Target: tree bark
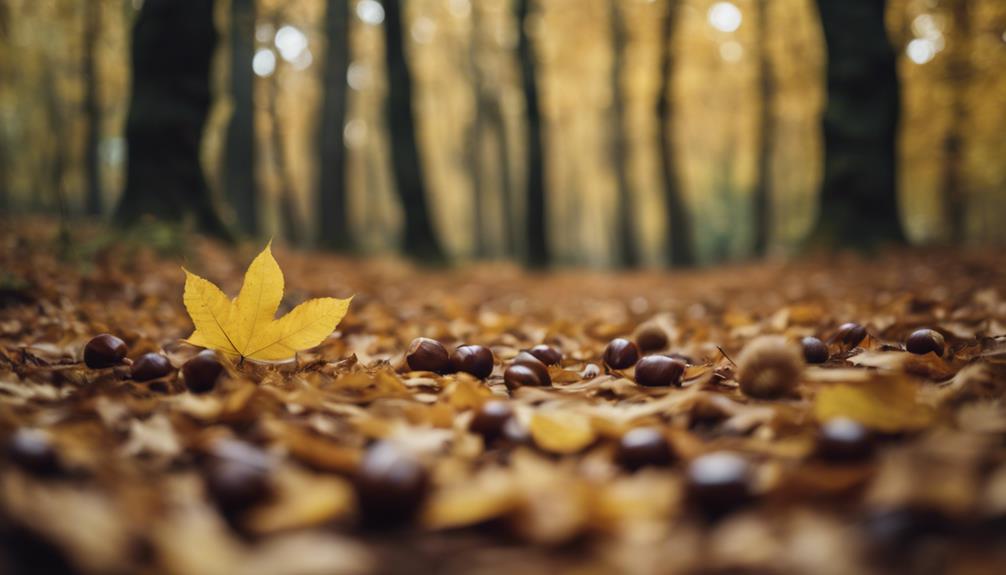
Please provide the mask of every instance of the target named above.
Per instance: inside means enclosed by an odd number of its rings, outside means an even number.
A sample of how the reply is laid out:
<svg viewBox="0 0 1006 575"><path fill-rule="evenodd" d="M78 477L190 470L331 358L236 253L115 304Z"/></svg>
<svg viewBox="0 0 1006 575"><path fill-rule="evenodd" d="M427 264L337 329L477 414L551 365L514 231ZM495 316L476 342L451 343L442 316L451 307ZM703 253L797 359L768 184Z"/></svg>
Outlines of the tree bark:
<svg viewBox="0 0 1006 575"><path fill-rule="evenodd" d="M766 44L769 37L768 22L769 0L756 0L757 18L757 37L756 41L759 73L758 96L759 137L757 163L757 178L753 198L753 211L755 232L753 250L756 256L764 256L767 252L771 239L774 220L772 209L772 184L771 175L775 127L773 112L773 104L775 87L772 64Z"/></svg>
<svg viewBox="0 0 1006 575"><path fill-rule="evenodd" d="M7 83L9 79L13 62L11 62L10 23L10 7L8 2L0 0L0 82ZM12 204L10 190L11 186L10 177L8 145L1 145L0 150L0 215L9 213Z"/></svg>
<svg viewBox="0 0 1006 575"><path fill-rule="evenodd" d="M225 183L226 195L233 208L238 228L243 233L253 235L258 232L258 206L259 196L255 175L255 130L253 97L254 87L254 73L251 65L254 55L254 42L256 15L255 0L231 0L230 17L230 90L234 109L227 128L225 158Z"/></svg>
<svg viewBox="0 0 1006 575"><path fill-rule="evenodd" d="M128 226L139 225L142 217L149 216L169 222L180 222L190 219L202 231L224 237L231 237L214 206L200 163L200 143L211 100L210 79L211 60L217 37L213 22L213 0L145 0L133 29L132 54L132 94L126 127L128 155L127 183L115 217L118 224Z"/></svg>
<svg viewBox="0 0 1006 575"><path fill-rule="evenodd" d="M318 160L319 170L319 188L316 195L318 209L317 218L319 244L333 250L345 252L355 249L348 213L348 198L344 133L347 110L347 75L350 58L349 26L350 18L350 2L346 0L327 0L325 20L326 46L324 58L323 87L323 98L320 127L318 136L320 156Z"/></svg>
<svg viewBox="0 0 1006 575"><path fill-rule="evenodd" d="M423 179L422 166L416 139L414 114L412 108L412 93L411 76L405 52L403 14L400 0L384 0L385 18L385 49L388 80L388 128L390 135L393 173L397 188L403 204L405 223L403 252L420 261L433 264L444 262L444 253L433 226Z"/></svg>
<svg viewBox="0 0 1006 575"><path fill-rule="evenodd" d="M480 37L480 17L478 3L471 5L471 29L469 41L469 54L468 65L472 80L473 102L473 116L468 135L467 157L472 187L472 236L474 240L474 257L483 258L488 255L487 239L483 218L485 200L486 166L484 165L482 144L485 137L485 109L484 82L479 65Z"/></svg>
<svg viewBox="0 0 1006 575"><path fill-rule="evenodd" d="M669 263L676 267L687 267L695 264L690 217L682 195L680 179L676 165L675 140L674 133L673 82L675 63L673 51L673 42L682 0L668 0L662 23L660 76L661 82L661 89L657 105L657 117L659 125L659 146L661 157L661 174L665 193L667 214L666 221L669 228L667 235L670 245L668 249Z"/></svg>
<svg viewBox="0 0 1006 575"><path fill-rule="evenodd" d="M86 188L85 212L91 215L100 215L103 210L103 194L101 185L99 152L102 115L97 86L99 81L96 60L97 45L101 24L101 5L99 0L84 0L84 19L82 61L82 70L84 93L85 136L84 165Z"/></svg>
<svg viewBox="0 0 1006 575"><path fill-rule="evenodd" d="M944 211L947 222L948 239L953 243L959 244L966 240L967 230L967 190L965 186L964 171L966 148L965 130L968 119L967 97L971 80L973 74L970 61L972 28L970 0L952 0L950 10L952 35L948 41L947 77L952 86L950 111L951 117L948 130L943 142L944 160L943 193Z"/></svg>
<svg viewBox="0 0 1006 575"><path fill-rule="evenodd" d="M886 0L817 0L828 54L827 75L827 103L823 119L824 147L824 172L818 221L811 238L811 244L860 248L872 248L879 244L905 242L905 237L899 216L896 185L896 139L899 117L899 92L895 53L888 39L885 24Z"/></svg>
<svg viewBox="0 0 1006 575"><path fill-rule="evenodd" d="M284 132L284 126L279 105L279 98L281 87L279 79L280 71L283 64L281 59L277 59L276 68L270 79L268 97L268 111L271 122L270 138L271 158L277 183L280 215L280 219L284 235L291 244L298 245L302 243L303 237L297 213L293 180L287 159ZM274 23L277 29L280 23L278 17Z"/></svg>
<svg viewBox="0 0 1006 575"><path fill-rule="evenodd" d="M620 248L619 263L626 267L638 266L639 258L633 224L634 200L627 173L628 161L628 145L625 132L625 100L621 77L626 40L626 32L618 0L609 0L609 15L612 43L611 87L612 91L611 138L613 164L616 181L618 202L617 218L618 240Z"/></svg>
<svg viewBox="0 0 1006 575"><path fill-rule="evenodd" d="M547 266L550 261L547 227L545 184L544 149L542 138L542 121L540 111L536 71L535 49L526 29L531 0L517 0L517 20L519 32L518 47L522 86L525 98L527 128L526 133L526 195L525 214L527 229L525 259L528 266L538 268Z"/></svg>

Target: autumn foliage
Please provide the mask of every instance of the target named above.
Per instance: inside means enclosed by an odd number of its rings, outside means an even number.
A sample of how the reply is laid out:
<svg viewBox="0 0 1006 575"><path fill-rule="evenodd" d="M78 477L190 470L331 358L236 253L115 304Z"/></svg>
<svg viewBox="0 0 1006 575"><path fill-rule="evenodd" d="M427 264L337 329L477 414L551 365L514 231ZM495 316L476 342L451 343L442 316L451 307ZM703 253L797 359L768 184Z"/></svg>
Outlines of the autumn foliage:
<svg viewBox="0 0 1006 575"><path fill-rule="evenodd" d="M990 252L902 252L684 273L642 272L613 276L580 271L530 275L508 266L489 265L450 271L420 271L396 261L356 261L278 249L287 282L268 248L258 255L192 239L185 247L184 266L210 279L183 272L177 260L125 241L83 240L77 258L57 259L45 226L0 234L0 441L0 565L10 572L246 573L484 571L688 572L715 570L840 573L921 571L935 560L950 568L992 572L1004 563L1001 522L1006 515L1006 409L1006 267L1001 254ZM109 362L83 364L85 345L102 332L120 338L128 350L122 357L114 340L105 341ZM618 337L638 347L642 358L666 355L669 360L623 363L604 351ZM454 359L461 344L487 347L491 373L476 378L485 351ZM318 325L276 348L266 346L293 324ZM147 354L168 362L165 374L149 379L135 375L141 359L153 375L160 364ZM532 379L504 378L514 366ZM811 345L804 337L819 337L826 353Z"/></svg>

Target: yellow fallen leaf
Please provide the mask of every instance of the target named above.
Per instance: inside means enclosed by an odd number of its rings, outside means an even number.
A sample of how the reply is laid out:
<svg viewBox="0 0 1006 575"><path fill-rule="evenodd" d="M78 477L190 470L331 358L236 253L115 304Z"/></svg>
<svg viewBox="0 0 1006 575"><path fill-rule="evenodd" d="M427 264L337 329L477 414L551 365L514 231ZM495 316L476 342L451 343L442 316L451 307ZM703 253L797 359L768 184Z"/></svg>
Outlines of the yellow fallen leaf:
<svg viewBox="0 0 1006 575"><path fill-rule="evenodd" d="M193 345L214 349L242 359L273 361L289 359L298 351L316 346L332 333L347 311L351 299L321 298L306 301L278 320L274 318L284 292L284 280L282 271L271 253L271 242L249 265L239 295L232 301L214 284L186 270L186 281L183 299L186 308L195 326L195 331L186 341Z"/></svg>
<svg viewBox="0 0 1006 575"><path fill-rule="evenodd" d="M814 413L819 422L840 417L850 418L872 429L884 432L894 432L923 429L931 423L935 412L928 406L917 401L917 386L910 381L900 377L885 377L855 385L836 385L823 388L817 395L814 408Z"/></svg>
<svg viewBox="0 0 1006 575"><path fill-rule="evenodd" d="M567 411L539 411L534 414L529 426L530 432L536 444L543 449L550 452L560 454L569 454L578 452L590 445L596 438L596 434L591 424L591 420L587 416Z"/></svg>

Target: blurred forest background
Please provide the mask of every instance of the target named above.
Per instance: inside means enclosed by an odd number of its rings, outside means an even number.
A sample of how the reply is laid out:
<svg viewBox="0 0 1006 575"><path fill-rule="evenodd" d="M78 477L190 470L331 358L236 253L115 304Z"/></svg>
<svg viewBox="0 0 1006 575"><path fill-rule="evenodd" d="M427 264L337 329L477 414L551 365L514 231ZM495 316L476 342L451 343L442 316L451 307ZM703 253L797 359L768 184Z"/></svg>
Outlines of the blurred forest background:
<svg viewBox="0 0 1006 575"><path fill-rule="evenodd" d="M163 151L176 137L181 148L193 142L203 176L189 173L184 196L148 188L138 193L160 197L165 214L208 197L224 222L197 221L205 229L286 239L289 243L372 253L400 250L422 257L523 259L532 263L599 266L707 263L794 252L813 233L825 175L823 116L827 99L827 57L821 8L838 0L103 0L0 0L0 210L10 215L37 212L129 218L138 212L119 204L132 176L137 187L165 162L173 175L189 170ZM880 23L896 58L897 81L889 95L900 99L895 178L904 233L912 243L1006 243L1006 3L1001 0L888 0ZM162 91L208 102L204 125L198 108L177 107ZM854 25L844 31L845 42L870 43L870 33ZM166 133L162 126L201 126L202 134ZM128 168L130 153L147 158ZM210 79L201 97L200 74ZM884 7L881 0L851 3Z"/></svg>

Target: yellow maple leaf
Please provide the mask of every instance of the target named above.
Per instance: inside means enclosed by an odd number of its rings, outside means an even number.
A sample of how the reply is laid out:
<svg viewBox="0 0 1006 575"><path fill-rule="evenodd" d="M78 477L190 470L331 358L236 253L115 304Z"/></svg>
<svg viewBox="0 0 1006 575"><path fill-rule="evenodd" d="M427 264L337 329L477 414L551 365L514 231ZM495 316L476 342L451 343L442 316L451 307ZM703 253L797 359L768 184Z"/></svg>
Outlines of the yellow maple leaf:
<svg viewBox="0 0 1006 575"><path fill-rule="evenodd" d="M194 345L213 349L244 359L273 361L289 359L298 351L317 346L332 333L347 311L351 299L319 298L306 301L278 320L274 318L284 293L284 279L281 269L271 253L271 241L247 268L242 287L237 297L231 300L213 283L184 269L186 276L183 300L186 308L195 326L195 332L185 341Z"/></svg>

